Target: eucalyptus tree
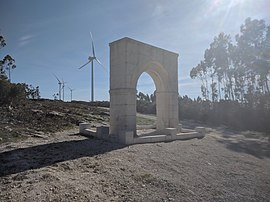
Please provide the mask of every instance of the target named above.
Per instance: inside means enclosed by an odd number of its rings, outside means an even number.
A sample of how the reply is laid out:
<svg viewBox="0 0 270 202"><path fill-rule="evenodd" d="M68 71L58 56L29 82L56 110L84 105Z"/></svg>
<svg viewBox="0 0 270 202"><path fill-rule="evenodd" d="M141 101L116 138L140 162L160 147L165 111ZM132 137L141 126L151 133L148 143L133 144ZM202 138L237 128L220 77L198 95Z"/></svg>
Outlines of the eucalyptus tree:
<svg viewBox="0 0 270 202"><path fill-rule="evenodd" d="M253 96L258 96L258 94L269 94L270 66L270 26L267 27L264 20L252 20L248 17L240 28L240 33L235 36L236 43L234 45L229 34L221 33L215 37L209 48L205 50L204 59L195 67L191 69L190 76L192 78L199 78L202 82L201 89L202 95L205 100L209 99L209 92L208 87L210 87L212 100L214 102L219 98L220 101L223 97L227 100L236 100L243 103L245 99L249 99Z"/></svg>
<svg viewBox="0 0 270 202"><path fill-rule="evenodd" d="M251 18L247 18L243 24L240 29L240 34L236 35L237 48L237 52L240 62L241 67L245 69L246 77L247 93L252 95L255 91L264 92L268 89L269 91L268 82L267 78L269 74L269 61L264 58L265 54L269 50L266 45L268 39L267 28L264 20L251 20Z"/></svg>
<svg viewBox="0 0 270 202"><path fill-rule="evenodd" d="M7 70L8 72L8 77L10 82L11 78L11 70L15 68L16 68L15 61L10 55L6 55L1 61L0 59L0 79L5 79L7 78L6 71ZM4 37L1 34L0 36L0 48L4 47L6 44Z"/></svg>
<svg viewBox="0 0 270 202"><path fill-rule="evenodd" d="M208 88L207 73L206 65L204 61L201 61L195 68L194 66L190 72L190 76L193 80L194 79L198 77L201 81L202 82L201 86L201 90L202 96L205 100L209 100L209 92Z"/></svg>
<svg viewBox="0 0 270 202"><path fill-rule="evenodd" d="M257 72L260 76L260 79L263 90L269 94L270 93L269 86L270 68L270 26L268 26L267 29L262 45L259 52L259 55L254 65L256 65Z"/></svg>
<svg viewBox="0 0 270 202"><path fill-rule="evenodd" d="M6 55L2 61L2 63L3 73L6 74L5 71L6 69L8 72L8 78L11 83L11 70L16 68L15 61L10 55Z"/></svg>
<svg viewBox="0 0 270 202"><path fill-rule="evenodd" d="M233 87L233 68L230 57L230 50L232 46L230 36L223 33L219 33L218 37L215 37L213 42L210 44L210 48L206 49L204 55L204 60L199 63L196 67L191 70L190 74L191 78L199 77L202 82L201 90L203 94L203 97L206 97L208 90L208 83L209 83L208 79L211 78L210 85L212 101L217 101L218 98L221 99L221 85L223 85L224 96L226 99L231 98L234 100Z"/></svg>
<svg viewBox="0 0 270 202"><path fill-rule="evenodd" d="M207 71L206 71L208 75L211 79L210 87L211 91L211 95L212 101L213 102L217 101L217 92L215 79L215 73L214 62L213 51L211 46L210 44L210 49L206 49L204 55L204 63Z"/></svg>
<svg viewBox="0 0 270 202"><path fill-rule="evenodd" d="M223 33L221 33L216 37L215 37L213 42L210 45L210 49L212 53L211 55L213 63L212 67L214 71L214 76L218 77L217 78L219 93L219 97L221 100L221 84L223 85L224 95L225 98L232 98L234 101L233 86L233 79L232 77L233 67L231 64L230 54L231 48L232 47L230 35L227 35Z"/></svg>
<svg viewBox="0 0 270 202"><path fill-rule="evenodd" d="M0 35L0 49L6 45L4 37Z"/></svg>

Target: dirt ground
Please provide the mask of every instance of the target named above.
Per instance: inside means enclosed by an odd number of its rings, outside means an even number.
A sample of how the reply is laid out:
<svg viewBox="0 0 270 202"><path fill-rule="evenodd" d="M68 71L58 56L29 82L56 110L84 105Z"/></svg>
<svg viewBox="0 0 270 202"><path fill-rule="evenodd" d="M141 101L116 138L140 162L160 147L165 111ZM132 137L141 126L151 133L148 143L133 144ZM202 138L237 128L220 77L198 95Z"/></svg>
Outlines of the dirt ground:
<svg viewBox="0 0 270 202"><path fill-rule="evenodd" d="M270 201L270 151L269 134L264 134L252 132L237 132L222 128L207 128L207 134L205 138L165 143L145 144L126 146L111 143L97 139L78 135L78 128L71 130L40 137L30 137L20 142L7 142L0 144L0 201ZM187 121L183 125L190 126Z"/></svg>
<svg viewBox="0 0 270 202"><path fill-rule="evenodd" d="M66 102L55 100L45 100L27 100L15 106L0 106L0 143L6 142L17 141L33 136L40 137L47 136L57 131L61 131L73 128L78 125L82 122L91 122L93 127L101 125L107 125L109 121L109 117L108 108L103 108L91 105L87 102Z"/></svg>

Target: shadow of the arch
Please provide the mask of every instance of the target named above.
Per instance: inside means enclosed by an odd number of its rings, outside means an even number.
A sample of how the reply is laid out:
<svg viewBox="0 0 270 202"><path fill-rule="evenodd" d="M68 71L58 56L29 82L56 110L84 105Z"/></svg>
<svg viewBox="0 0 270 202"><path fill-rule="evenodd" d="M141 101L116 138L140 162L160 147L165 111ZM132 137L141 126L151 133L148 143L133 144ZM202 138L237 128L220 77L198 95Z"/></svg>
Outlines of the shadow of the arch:
<svg viewBox="0 0 270 202"><path fill-rule="evenodd" d="M0 153L0 177L1 177L33 169L36 169L52 165L56 163L76 159L83 157L90 157L116 150L124 147L123 145L116 143L111 143L101 140L94 138L90 138L92 139L76 140L60 142L45 144L24 148L16 149Z"/></svg>

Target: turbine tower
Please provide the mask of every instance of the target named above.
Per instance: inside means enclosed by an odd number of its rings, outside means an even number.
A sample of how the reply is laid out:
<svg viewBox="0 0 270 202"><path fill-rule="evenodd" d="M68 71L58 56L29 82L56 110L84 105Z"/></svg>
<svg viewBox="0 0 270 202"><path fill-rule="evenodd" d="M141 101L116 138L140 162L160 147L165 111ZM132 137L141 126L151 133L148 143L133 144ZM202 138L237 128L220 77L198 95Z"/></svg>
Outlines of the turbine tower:
<svg viewBox="0 0 270 202"><path fill-rule="evenodd" d="M90 33L92 45L92 57L91 54L88 58L88 62L86 63L80 67L78 68L80 69L84 67L88 64L91 63L91 100L93 103L94 99L94 60L98 63L105 69L105 68L97 57L96 58L94 44L93 39L91 31Z"/></svg>
<svg viewBox="0 0 270 202"><path fill-rule="evenodd" d="M57 80L58 80L59 90L59 100L61 100L61 95L62 83L59 78L55 75L54 75Z"/></svg>
<svg viewBox="0 0 270 202"><path fill-rule="evenodd" d="M63 81L65 80L62 79L62 88L63 92L62 90L63 95L62 96L64 102L64 93L65 83L68 83Z"/></svg>
<svg viewBox="0 0 270 202"><path fill-rule="evenodd" d="M68 87L71 93L71 102L72 100L72 96L73 90L76 90L71 88L69 87Z"/></svg>

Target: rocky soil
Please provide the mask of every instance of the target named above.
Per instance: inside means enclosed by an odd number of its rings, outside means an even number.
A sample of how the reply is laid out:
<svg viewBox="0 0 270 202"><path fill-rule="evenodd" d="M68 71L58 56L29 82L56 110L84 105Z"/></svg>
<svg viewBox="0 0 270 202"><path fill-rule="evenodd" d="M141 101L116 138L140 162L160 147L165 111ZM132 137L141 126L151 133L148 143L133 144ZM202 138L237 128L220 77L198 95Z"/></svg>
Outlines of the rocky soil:
<svg viewBox="0 0 270 202"><path fill-rule="evenodd" d="M27 138L15 139L9 139L2 136L3 140L0 144L0 201L269 201L270 195L270 144L269 140L270 134L266 134L248 131L242 132L230 130L226 128L207 128L207 134L205 138L165 143L146 144L127 146L108 142L94 138L81 136L78 132L77 122L82 121L82 116L71 116L73 111L69 112L64 110L74 110L69 107L61 109L57 105L54 109L46 107L42 108L42 117L55 110L54 114L63 113L62 120L58 119L58 115L53 115L52 119L60 125L61 132L54 133L43 127L35 127L33 123L26 126L35 132L23 135ZM88 117L93 124L106 124L106 112L93 109L89 116L85 116L86 120ZM65 130L61 123L70 123L68 116L75 120L70 126L71 130ZM182 126L192 128L197 124L186 120ZM77 113L87 114L88 106L81 106ZM20 131L25 132L25 126L19 122ZM31 110L41 110L32 108L29 113L33 114L40 113ZM43 131L42 135L34 135L36 131ZM5 129L6 137L10 133ZM8 125L13 132L12 125ZM1 125L4 122L1 116ZM15 121L8 118L4 120Z"/></svg>
<svg viewBox="0 0 270 202"><path fill-rule="evenodd" d="M36 136L38 137L49 136L55 132L73 128L79 125L80 122L88 122L92 123L93 128L98 125L107 125L109 120L109 116L108 109L99 107L91 106L86 102L79 102L65 103L61 101L51 100L27 100L27 101L15 106L0 106L0 142L13 141L18 141L22 139L28 138L30 136Z"/></svg>

